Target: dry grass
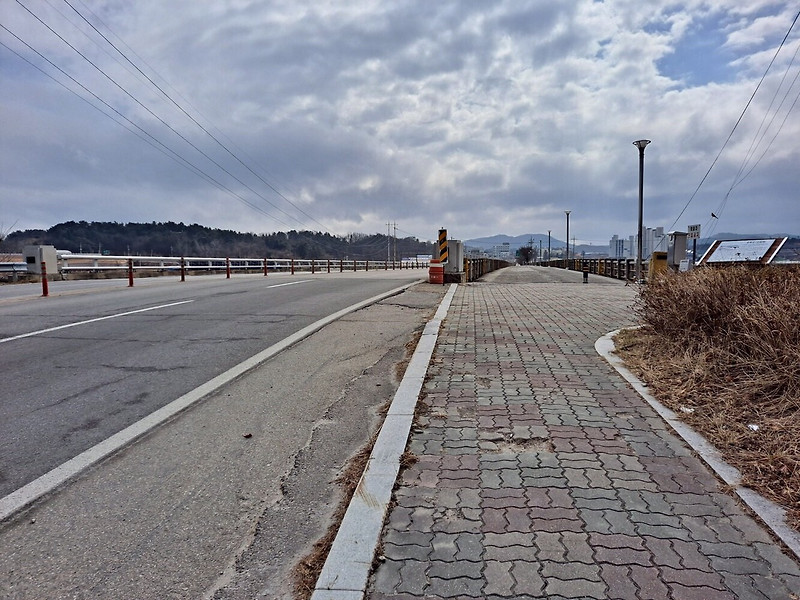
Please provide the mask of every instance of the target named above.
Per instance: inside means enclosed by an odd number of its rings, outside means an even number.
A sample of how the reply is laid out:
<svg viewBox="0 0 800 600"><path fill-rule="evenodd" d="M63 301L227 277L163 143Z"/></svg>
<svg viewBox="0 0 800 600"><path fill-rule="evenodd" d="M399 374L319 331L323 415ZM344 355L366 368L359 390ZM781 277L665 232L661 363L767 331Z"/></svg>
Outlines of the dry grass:
<svg viewBox="0 0 800 600"><path fill-rule="evenodd" d="M348 462L342 473L336 478L335 483L339 488L341 494L339 503L331 517L331 523L325 534L315 542L311 551L292 569L293 589L295 597L299 600L306 600L310 598L339 529L341 523L367 464L379 432L379 429L371 437L368 443L359 450ZM414 332L412 339L405 346L405 356L395 367L394 373L397 381L401 381L422 334L422 327ZM413 466L418 458L407 450L400 458L401 470ZM391 398L377 409L377 415L382 423L391 406Z"/></svg>
<svg viewBox="0 0 800 600"><path fill-rule="evenodd" d="M716 269L704 268L685 274L669 274L651 283L641 294L637 309L644 327L626 332L617 337L618 353L649 385L660 400L708 438L743 475L743 483L787 508L792 525L800 529L800 268L781 266L761 269L733 268Z"/></svg>
<svg viewBox="0 0 800 600"><path fill-rule="evenodd" d="M325 534L318 540L314 544L311 552L307 555L293 568L292 575L294 584L293 589L296 598L303 600L310 598L312 594L348 506L368 462L377 434L371 438L369 443L360 449L349 461L345 469L335 480L341 491L341 499L332 516L332 522Z"/></svg>

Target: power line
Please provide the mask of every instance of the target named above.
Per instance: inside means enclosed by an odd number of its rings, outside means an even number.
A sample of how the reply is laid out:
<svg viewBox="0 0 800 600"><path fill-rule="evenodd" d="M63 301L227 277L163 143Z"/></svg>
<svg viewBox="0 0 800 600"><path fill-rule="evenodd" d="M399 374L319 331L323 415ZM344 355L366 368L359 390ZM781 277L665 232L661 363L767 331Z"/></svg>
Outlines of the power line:
<svg viewBox="0 0 800 600"><path fill-rule="evenodd" d="M755 139L761 131L761 127L754 138L753 144L751 144L752 152L749 152L731 186L731 190L745 180L766 154L783 128L797 101L800 96L800 91L794 101L787 111L776 133L771 139L764 150L754 164L742 175L747 164L763 141L778 115L792 90L800 77L800 71L799 69L783 96L780 103L773 114L767 126L755 144ZM797 49L773 97L773 99L768 110L765 114L765 120L781 88L795 59L800 51L800 43L798 43Z"/></svg>
<svg viewBox="0 0 800 600"><path fill-rule="evenodd" d="M797 48L781 79L780 85L778 85L756 133L753 137L750 146L739 170L734 177L731 188L735 186L737 181L746 168L748 162L753 156L772 125L788 95L797 79L797 75L787 90L780 104L773 114L768 124L765 129L764 125L772 110L772 108L797 56L800 51L800 43Z"/></svg>
<svg viewBox="0 0 800 600"><path fill-rule="evenodd" d="M708 177L726 147L732 138L734 133L738 127L776 59L778 55L783 47L800 15L800 12L798 12L766 69L764 73L759 81L727 138L695 190L669 229L673 229L676 224L693 200Z"/></svg>
<svg viewBox="0 0 800 600"><path fill-rule="evenodd" d="M152 141L143 138L137 134L136 135L160 151L199 176L214 184L220 189L229 193L248 206L270 218L288 227L288 224L269 214L259 207L253 204L214 178L170 148L141 127L129 119L115 108L86 87L27 43L1 23L0 27L7 32L74 83L101 103ZM130 131L130 129L73 90L44 71L36 65L12 49L4 43L0 42L5 47L44 74L106 116L110 118ZM160 146L163 150L155 146L152 142Z"/></svg>
<svg viewBox="0 0 800 600"><path fill-rule="evenodd" d="M276 194L299 212L313 221L330 233L327 227L287 198L273 185L262 177L243 161L215 136L210 132L177 102L160 86L143 71L123 52L110 40L67 0L63 0L71 9L99 35L124 59L180 111L233 158ZM302 224L302 222L273 204L271 205Z"/></svg>
<svg viewBox="0 0 800 600"><path fill-rule="evenodd" d="M222 165L210 156L141 102L132 94L59 34L21 2L21 0L15 0L19 5L23 7L26 11L87 62L113 84L142 108L209 161L216 166L259 198L287 216L295 220L302 225L302 221L291 215L277 206L237 177ZM281 220L275 219L284 224Z"/></svg>
<svg viewBox="0 0 800 600"><path fill-rule="evenodd" d="M164 86L168 88L196 113L206 121L214 131L253 163L257 165L258 161L216 126L211 120L177 89L173 86L151 65L129 45L97 14L81 0L78 0L83 8L87 12L99 23L132 55L148 68L153 74L161 80ZM279 178L263 165L260 165L260 170L273 180ZM125 63L120 62L118 58L113 59L129 72L135 75ZM284 183L282 187L287 188L295 196L301 195ZM108 51L102 50L109 56ZM286 192L279 192L285 196ZM324 228L324 224L318 223ZM92 40L99 47L96 41ZM335 234L329 231L331 235Z"/></svg>

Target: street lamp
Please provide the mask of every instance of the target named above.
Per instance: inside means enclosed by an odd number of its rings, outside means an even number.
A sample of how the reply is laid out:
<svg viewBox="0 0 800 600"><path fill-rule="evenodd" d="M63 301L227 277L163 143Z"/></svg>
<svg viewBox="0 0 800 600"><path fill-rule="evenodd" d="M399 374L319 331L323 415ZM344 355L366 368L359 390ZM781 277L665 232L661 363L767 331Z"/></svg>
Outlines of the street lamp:
<svg viewBox="0 0 800 600"><path fill-rule="evenodd" d="M548 260L547 264L548 268L550 266L551 250L551 230L548 230L548 252L547 256Z"/></svg>
<svg viewBox="0 0 800 600"><path fill-rule="evenodd" d="M569 217L572 210L565 210L566 218L566 268L569 269Z"/></svg>
<svg viewBox="0 0 800 600"><path fill-rule="evenodd" d="M636 271L635 275L637 283L641 281L642 260L643 246L643 188L644 166L644 159L645 147L652 141L643 139L632 142L639 149L639 190L638 213L638 237L637 244Z"/></svg>

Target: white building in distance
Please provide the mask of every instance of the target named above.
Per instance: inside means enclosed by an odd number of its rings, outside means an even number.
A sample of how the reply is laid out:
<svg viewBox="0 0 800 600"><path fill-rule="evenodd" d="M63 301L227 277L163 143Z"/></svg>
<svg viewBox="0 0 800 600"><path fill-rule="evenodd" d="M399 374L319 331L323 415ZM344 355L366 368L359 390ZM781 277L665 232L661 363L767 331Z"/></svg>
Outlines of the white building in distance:
<svg viewBox="0 0 800 600"><path fill-rule="evenodd" d="M644 261L648 260L654 251L666 251L667 247L667 239L664 233L664 227L648 228L644 229L643 241L642 258ZM609 256L612 258L636 258L638 235L632 235L625 239L619 237L618 235L614 235L609 242Z"/></svg>

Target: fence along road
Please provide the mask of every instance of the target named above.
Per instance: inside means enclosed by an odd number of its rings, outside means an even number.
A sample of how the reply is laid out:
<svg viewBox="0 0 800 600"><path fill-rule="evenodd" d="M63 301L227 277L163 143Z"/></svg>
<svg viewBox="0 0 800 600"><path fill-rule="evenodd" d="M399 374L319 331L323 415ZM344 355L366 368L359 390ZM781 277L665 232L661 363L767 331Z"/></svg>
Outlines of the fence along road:
<svg viewBox="0 0 800 600"><path fill-rule="evenodd" d="M0 498L7 495L147 415L314 322L341 309L419 278L420 271L379 272L307 276L276 275L265 278L246 276L227 279L214 276L188 279L185 284L162 278L134 288L99 286L95 282L52 282L50 298L31 297L30 286L14 286L0 302L0 348L6 385L0 387ZM71 290L61 292L60 283Z"/></svg>

